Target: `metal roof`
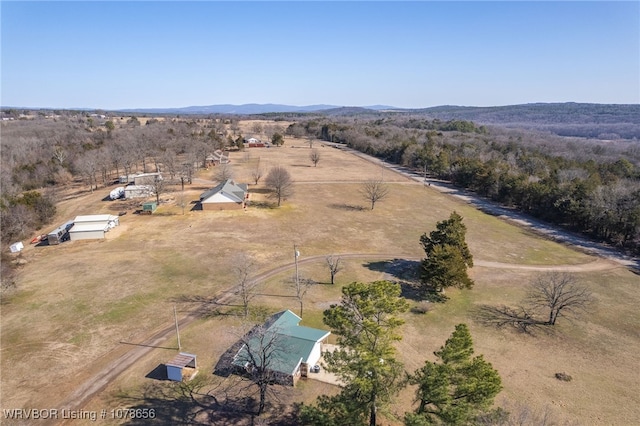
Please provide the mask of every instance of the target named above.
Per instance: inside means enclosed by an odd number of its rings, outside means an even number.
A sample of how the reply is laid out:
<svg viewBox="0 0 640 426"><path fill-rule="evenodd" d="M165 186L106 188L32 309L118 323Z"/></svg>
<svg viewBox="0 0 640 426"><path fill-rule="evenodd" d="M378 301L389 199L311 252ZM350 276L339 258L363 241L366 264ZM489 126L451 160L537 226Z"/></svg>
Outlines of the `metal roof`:
<svg viewBox="0 0 640 426"><path fill-rule="evenodd" d="M80 222L92 222L105 221L105 222L116 219L118 217L117 216L106 214L102 214L98 215L84 215L76 216L74 220L74 223L78 224Z"/></svg>
<svg viewBox="0 0 640 426"><path fill-rule="evenodd" d="M203 192L200 196L201 202L206 202L207 199L219 193L221 193L226 197L236 202L240 202L244 201L248 188L247 184L236 184L232 179L228 179L215 187L207 191Z"/></svg>
<svg viewBox="0 0 640 426"><path fill-rule="evenodd" d="M184 353L180 353L175 356L173 360L165 364L168 366L171 366L181 368L185 367L196 360L196 355L192 354Z"/></svg>
<svg viewBox="0 0 640 426"><path fill-rule="evenodd" d="M272 333L266 339L274 341L278 349L270 353L268 369L288 374L293 374L301 362L307 362L315 345L330 335L330 331L316 329L297 325L302 319L288 309L273 315L265 324L265 333ZM244 368L244 363L250 360L247 345L244 345L237 354L233 363ZM251 352L255 355L261 350L259 337L250 338L248 344L254 348Z"/></svg>
<svg viewBox="0 0 640 426"><path fill-rule="evenodd" d="M110 225L100 222L102 223L84 223L76 224L68 231L71 233L85 232L104 231L108 231Z"/></svg>

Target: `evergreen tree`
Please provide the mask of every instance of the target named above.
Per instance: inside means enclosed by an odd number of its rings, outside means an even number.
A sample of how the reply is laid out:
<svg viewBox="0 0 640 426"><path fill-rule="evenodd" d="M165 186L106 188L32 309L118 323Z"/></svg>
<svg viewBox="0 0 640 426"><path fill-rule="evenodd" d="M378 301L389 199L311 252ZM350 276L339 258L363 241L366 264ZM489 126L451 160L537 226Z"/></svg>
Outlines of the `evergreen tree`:
<svg viewBox="0 0 640 426"><path fill-rule="evenodd" d="M309 425L376 425L377 408L386 406L403 385L403 365L395 359L395 349L392 344L402 338L397 329L405 322L396 316L407 310L409 304L400 296L401 290L399 285L386 281L377 281L369 284L355 282L343 288L342 301L324 312L324 321L338 336L339 349L325 355L327 370L337 374L345 385L337 396L319 398L316 407L303 407L301 414L301 423Z"/></svg>
<svg viewBox="0 0 640 426"><path fill-rule="evenodd" d="M467 268L473 267L473 258L466 243L466 227L462 221L462 217L454 211L447 220L437 223L436 230L432 231L429 235L423 234L420 240L426 255L421 265L421 280L426 290L442 291L445 287L456 286L462 288L471 288L474 283L467 274Z"/></svg>
<svg viewBox="0 0 640 426"><path fill-rule="evenodd" d="M441 362L427 362L410 377L410 383L418 386L416 393L416 401L420 404L414 413L406 413L405 425L416 426L434 424L461 425L467 424L475 417L489 409L495 396L502 390L500 375L481 355L471 358L474 352L472 339L466 324L458 324L451 336L440 350L434 353Z"/></svg>

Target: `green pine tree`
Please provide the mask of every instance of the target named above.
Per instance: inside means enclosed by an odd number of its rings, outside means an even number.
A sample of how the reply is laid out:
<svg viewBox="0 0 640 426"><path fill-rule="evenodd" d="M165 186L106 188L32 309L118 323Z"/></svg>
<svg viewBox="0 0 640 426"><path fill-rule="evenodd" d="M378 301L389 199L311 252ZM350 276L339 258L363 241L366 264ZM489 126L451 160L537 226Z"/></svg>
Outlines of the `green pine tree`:
<svg viewBox="0 0 640 426"><path fill-rule="evenodd" d="M405 424L409 426L419 426L432 424L465 425L490 408L495 397L502 388L500 376L490 363L484 360L482 355L473 357L473 343L468 327L460 323L441 349L435 353L441 362L427 362L410 377L410 383L418 386L416 392L416 400L419 405L415 412L405 414Z"/></svg>
<svg viewBox="0 0 640 426"><path fill-rule="evenodd" d="M466 227L463 223L460 215L453 211L448 219L437 223L436 229L428 235L422 234L420 241L427 257L422 261L420 275L425 291L441 291L447 287L455 286L461 288L471 288L474 283L468 275L467 268L473 267L473 258L465 240L466 234Z"/></svg>
<svg viewBox="0 0 640 426"><path fill-rule="evenodd" d="M345 385L337 396L319 398L316 406L304 406L301 412L301 423L307 425L375 425L378 408L387 406L395 395L404 385L404 370L402 364L395 359L395 350L393 343L401 339L398 329L404 322L398 315L407 310L408 305L405 299L401 297L400 285L386 281L377 281L370 283L361 283L355 282L343 288L343 295L341 303L333 306L324 312L324 321L338 337L339 349L325 356L327 370L338 375Z"/></svg>

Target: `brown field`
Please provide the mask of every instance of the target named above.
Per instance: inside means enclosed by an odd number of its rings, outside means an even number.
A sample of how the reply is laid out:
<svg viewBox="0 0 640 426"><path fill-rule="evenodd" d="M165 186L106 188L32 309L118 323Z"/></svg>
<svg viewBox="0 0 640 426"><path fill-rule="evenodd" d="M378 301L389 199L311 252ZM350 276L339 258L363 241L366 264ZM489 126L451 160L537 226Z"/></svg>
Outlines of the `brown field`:
<svg viewBox="0 0 640 426"><path fill-rule="evenodd" d="M56 408L75 390L120 356L136 348L155 333L172 324L174 304L182 318L195 308L199 299L210 298L233 287L232 260L239 251L253 256L260 274L288 265L287 269L259 283L260 294L253 306L269 313L288 308L297 313L298 306L288 285L293 273L293 244L298 246L303 258L331 254L359 254L363 257L347 259L337 284L388 278L383 260L418 258L423 255L418 238L455 210L463 216L468 229L467 240L476 261L488 263L470 270L477 285L470 291L447 291L451 299L423 315L407 313L403 339L397 349L408 371L415 370L439 348L460 321L470 324L477 354L482 354L499 370L505 388L497 399L500 404L522 403L536 410L550 409L555 419L583 424L637 424L640 420L639 374L640 356L639 277L617 264L602 261L602 266L577 274L598 300L591 311L579 321L560 321L554 334L531 336L483 327L473 321L473 307L479 304L517 304L534 272L500 267L503 263L514 265L578 265L592 263L596 258L539 237L343 151L315 143L322 157L317 167L312 167L306 142L287 138L284 147L233 152L231 158L236 181L250 183L250 169L258 159L266 171L275 164L287 167L295 182L295 194L278 209L267 199L263 184L250 186L253 205L245 211L206 212L187 209L184 215L177 203L179 187L162 195L160 208L151 216L132 215L135 206L102 200L112 188L80 193L61 202L54 227L78 214L129 212L105 240L76 241L50 247L25 247L16 293L3 301L1 316L2 408ZM144 376L175 355L176 339L172 337L124 372L84 408L94 410L142 404L147 388L167 385ZM242 322L234 315L199 318L181 331L182 350L198 354L199 375L214 383L211 372L220 355L229 347ZM300 266L301 275L317 281L305 298L304 324L322 328L322 310L340 299L340 286L327 286L328 272L322 258ZM380 176L389 184L391 194L371 211L358 192L361 181ZM320 393L335 392L335 387L310 380L283 395L283 405L312 400ZM214 183L215 167L201 173L185 193L191 202ZM388 422L394 425L411 406L412 392L407 388L387 414ZM573 376L572 382L562 382L553 377L559 371ZM176 399L176 414L181 403Z"/></svg>

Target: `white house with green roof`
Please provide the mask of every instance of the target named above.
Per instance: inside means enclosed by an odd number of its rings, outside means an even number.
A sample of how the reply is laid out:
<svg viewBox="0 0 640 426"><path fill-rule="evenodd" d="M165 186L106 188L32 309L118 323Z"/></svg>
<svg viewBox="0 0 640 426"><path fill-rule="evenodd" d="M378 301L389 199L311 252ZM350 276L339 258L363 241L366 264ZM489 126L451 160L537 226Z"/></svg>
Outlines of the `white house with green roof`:
<svg viewBox="0 0 640 426"><path fill-rule="evenodd" d="M262 367L262 363L267 363L266 368L274 373L275 380L283 384L294 386L296 382L301 376L306 377L310 368L318 363L322 352L322 345L331 333L327 331L298 325L302 319L290 310L286 310L275 314L261 327L259 332L250 335L233 359L233 366L250 373L253 369Z"/></svg>

